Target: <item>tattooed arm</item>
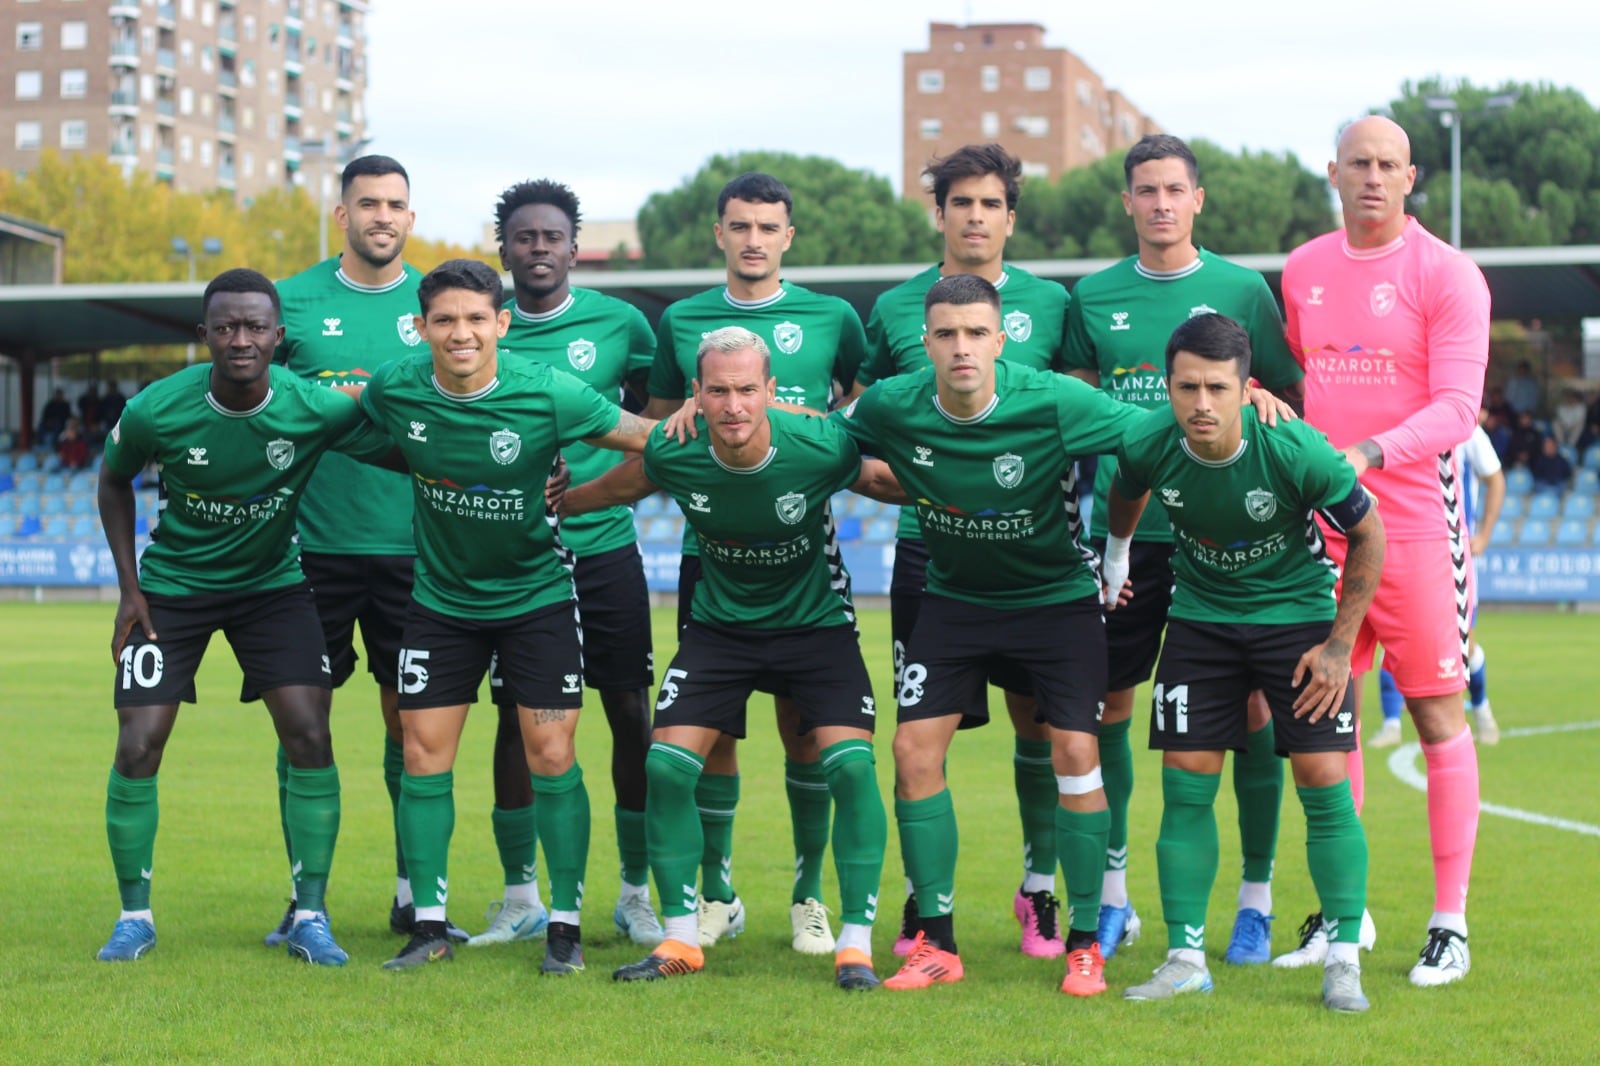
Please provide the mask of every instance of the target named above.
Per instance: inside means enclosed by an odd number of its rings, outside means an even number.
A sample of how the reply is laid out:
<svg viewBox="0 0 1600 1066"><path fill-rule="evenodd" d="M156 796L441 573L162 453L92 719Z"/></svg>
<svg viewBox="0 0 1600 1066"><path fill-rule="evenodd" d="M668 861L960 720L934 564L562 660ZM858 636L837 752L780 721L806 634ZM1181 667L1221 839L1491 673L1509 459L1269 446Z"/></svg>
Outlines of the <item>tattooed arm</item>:
<svg viewBox="0 0 1600 1066"><path fill-rule="evenodd" d="M658 425L656 421L633 414L625 410L619 410L620 417L614 428L605 434L596 437L586 438L586 443L599 447L622 451L642 452L650 432Z"/></svg>
<svg viewBox="0 0 1600 1066"><path fill-rule="evenodd" d="M1341 706L1350 678L1350 658L1355 637L1377 590L1385 554L1386 542L1381 517L1358 483L1356 490L1368 502L1360 519L1342 529L1348 540L1348 550L1343 570L1336 614L1328 638L1310 649L1299 659L1292 681L1298 686L1303 678L1308 678L1306 686L1294 703L1295 715L1314 722Z"/></svg>

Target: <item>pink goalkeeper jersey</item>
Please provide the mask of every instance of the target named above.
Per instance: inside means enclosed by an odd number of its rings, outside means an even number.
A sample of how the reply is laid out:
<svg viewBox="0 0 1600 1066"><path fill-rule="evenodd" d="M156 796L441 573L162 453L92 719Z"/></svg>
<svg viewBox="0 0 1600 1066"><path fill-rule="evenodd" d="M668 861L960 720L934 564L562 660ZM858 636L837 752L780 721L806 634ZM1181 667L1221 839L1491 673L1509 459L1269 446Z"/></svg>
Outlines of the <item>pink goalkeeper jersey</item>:
<svg viewBox="0 0 1600 1066"><path fill-rule="evenodd" d="M1290 348L1305 368L1305 418L1342 449L1371 437L1384 452L1384 468L1363 474L1361 481L1378 499L1389 540L1443 539L1449 533L1457 503L1451 452L1476 428L1488 357L1490 298L1482 273L1471 260L1409 219L1400 237L1379 249L1351 249L1341 229L1306 242L1287 257L1282 283Z"/></svg>

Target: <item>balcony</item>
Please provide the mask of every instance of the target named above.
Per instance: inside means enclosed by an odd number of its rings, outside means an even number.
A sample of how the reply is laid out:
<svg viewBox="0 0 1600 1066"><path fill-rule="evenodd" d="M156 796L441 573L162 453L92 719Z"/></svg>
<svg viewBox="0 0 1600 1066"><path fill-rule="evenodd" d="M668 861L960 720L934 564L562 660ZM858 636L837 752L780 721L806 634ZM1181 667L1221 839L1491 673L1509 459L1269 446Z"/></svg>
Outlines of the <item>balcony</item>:
<svg viewBox="0 0 1600 1066"><path fill-rule="evenodd" d="M342 73L336 77L335 83L335 87L339 92L348 94L354 92L354 85L352 79Z"/></svg>
<svg viewBox="0 0 1600 1066"><path fill-rule="evenodd" d="M158 123L169 126L174 125L175 121L176 108L175 101L169 97L159 97L155 102L155 107Z"/></svg>
<svg viewBox="0 0 1600 1066"><path fill-rule="evenodd" d="M157 9L157 25L166 29L176 29L177 12L175 3L161 3Z"/></svg>
<svg viewBox="0 0 1600 1066"><path fill-rule="evenodd" d="M233 190L235 183L235 167L229 163L223 163L218 165L217 178L219 186L229 190Z"/></svg>
<svg viewBox="0 0 1600 1066"><path fill-rule="evenodd" d="M287 118L298 120L302 114L302 100L298 91L290 91L285 94L284 112Z"/></svg>
<svg viewBox="0 0 1600 1066"><path fill-rule="evenodd" d="M301 0L289 0L286 8L285 29L297 32L303 27L302 15L302 5Z"/></svg>
<svg viewBox="0 0 1600 1066"><path fill-rule="evenodd" d="M236 121L234 115L227 113L221 113L218 117L218 140L233 141L236 134Z"/></svg>
<svg viewBox="0 0 1600 1066"><path fill-rule="evenodd" d="M112 40L110 48L110 62L113 67L128 69L136 69L140 64L138 42L132 39Z"/></svg>
<svg viewBox="0 0 1600 1066"><path fill-rule="evenodd" d="M110 99L109 112L112 116L127 117L136 117L139 110L137 93L131 90L118 90L112 92Z"/></svg>
<svg viewBox="0 0 1600 1066"><path fill-rule="evenodd" d="M219 20L218 25L218 37L217 50L220 55L230 57L235 56L237 49L237 31L234 19L230 17Z"/></svg>
<svg viewBox="0 0 1600 1066"><path fill-rule="evenodd" d="M174 76L176 72L175 51L171 49L157 49L156 67L157 73L163 73Z"/></svg>
<svg viewBox="0 0 1600 1066"><path fill-rule="evenodd" d="M171 181L174 173L174 150L170 147L161 147L156 150L156 175L159 180Z"/></svg>
<svg viewBox="0 0 1600 1066"><path fill-rule="evenodd" d="M109 13L112 18L135 20L139 17L140 9L137 0L111 0Z"/></svg>
<svg viewBox="0 0 1600 1066"><path fill-rule="evenodd" d="M237 0L218 0L219 9L224 10L232 10L236 8L237 4Z"/></svg>
<svg viewBox="0 0 1600 1066"><path fill-rule="evenodd" d="M109 161L114 165L125 168L136 166L138 162L138 153L136 143L132 138L125 137L118 139L114 139L109 150Z"/></svg>
<svg viewBox="0 0 1600 1066"><path fill-rule="evenodd" d="M218 71L218 80L219 92L222 96L231 98L236 94L238 83L238 76L235 70L225 68Z"/></svg>

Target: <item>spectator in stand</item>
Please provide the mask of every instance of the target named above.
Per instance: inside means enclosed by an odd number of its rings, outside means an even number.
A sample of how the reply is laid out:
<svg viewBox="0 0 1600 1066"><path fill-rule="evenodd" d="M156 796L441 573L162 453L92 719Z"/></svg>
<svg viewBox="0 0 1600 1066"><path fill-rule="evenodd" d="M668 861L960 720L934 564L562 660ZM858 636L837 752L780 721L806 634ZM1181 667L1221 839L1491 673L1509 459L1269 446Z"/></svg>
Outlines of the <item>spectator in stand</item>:
<svg viewBox="0 0 1600 1066"><path fill-rule="evenodd" d="M1503 425L1509 427L1515 423L1517 414L1506 401L1503 388L1499 386L1494 386L1487 388L1483 404L1490 412L1498 417Z"/></svg>
<svg viewBox="0 0 1600 1066"><path fill-rule="evenodd" d="M65 396L63 389L57 388L41 412L38 428L39 442L48 447L54 447L71 416L71 406Z"/></svg>
<svg viewBox="0 0 1600 1066"><path fill-rule="evenodd" d="M1542 442L1539 453L1528 466L1537 489L1564 492L1569 485L1573 472L1571 463L1560 452L1558 443L1553 436L1545 436Z"/></svg>
<svg viewBox="0 0 1600 1066"><path fill-rule="evenodd" d="M83 431L81 422L77 417L70 417L60 435L57 446L57 453L64 468L71 470L79 470L85 468L89 461L89 443Z"/></svg>
<svg viewBox="0 0 1600 1066"><path fill-rule="evenodd" d="M1541 392L1540 383L1533 373L1531 363L1527 360L1523 360L1518 364L1515 374L1504 384L1504 394L1507 404L1518 414L1537 414L1540 406Z"/></svg>
<svg viewBox="0 0 1600 1066"><path fill-rule="evenodd" d="M91 382L77 401L78 408L83 430L87 435L99 432L101 428L99 387L98 382Z"/></svg>
<svg viewBox="0 0 1600 1066"><path fill-rule="evenodd" d="M1580 457L1586 455L1589 448L1600 442L1600 410L1597 410L1597 405L1591 405L1587 412L1585 427L1577 442L1577 447Z"/></svg>
<svg viewBox="0 0 1600 1066"><path fill-rule="evenodd" d="M1507 461L1512 432L1510 424L1499 409L1487 403L1480 410L1480 422L1497 456L1503 464Z"/></svg>
<svg viewBox="0 0 1600 1066"><path fill-rule="evenodd" d="M1555 408L1552 423L1552 434L1559 445L1575 445L1585 429L1587 411L1581 394L1573 389L1565 389L1559 404Z"/></svg>
<svg viewBox="0 0 1600 1066"><path fill-rule="evenodd" d="M1521 411L1512 427L1506 454L1503 459L1508 465L1529 467L1541 451L1543 434L1534 423L1532 413Z"/></svg>
<svg viewBox="0 0 1600 1066"><path fill-rule="evenodd" d="M126 405L126 399L121 393L117 384L114 380L108 383L106 394L101 398L99 412L101 423L100 439L103 439L118 422Z"/></svg>

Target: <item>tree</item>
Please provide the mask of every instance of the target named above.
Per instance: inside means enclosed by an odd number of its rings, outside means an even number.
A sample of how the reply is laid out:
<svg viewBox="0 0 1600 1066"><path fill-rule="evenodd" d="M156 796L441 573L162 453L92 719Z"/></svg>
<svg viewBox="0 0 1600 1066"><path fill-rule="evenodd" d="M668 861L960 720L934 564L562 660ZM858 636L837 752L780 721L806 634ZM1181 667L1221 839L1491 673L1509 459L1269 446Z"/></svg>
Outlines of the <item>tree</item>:
<svg viewBox="0 0 1600 1066"><path fill-rule="evenodd" d="M646 268L720 267L725 263L712 235L718 193L729 180L750 170L774 174L788 186L794 198L793 221L797 235L783 262L788 266L918 262L937 255L938 244L924 208L896 197L888 180L865 170L854 170L831 158L771 152L745 152L730 156L716 155L675 189L652 194L638 213L638 228Z"/></svg>
<svg viewBox="0 0 1600 1066"><path fill-rule="evenodd" d="M1432 78L1402 85L1401 94L1384 109L1410 134L1413 162L1419 168L1412 209L1432 232L1448 235L1451 210L1451 131L1441 125L1439 113L1427 108L1427 97L1453 97L1462 117L1462 240L1469 247L1600 243L1600 112L1576 90L1547 84L1505 83L1493 89ZM1516 100L1508 109L1484 110L1490 95L1515 94Z"/></svg>
<svg viewBox="0 0 1600 1066"><path fill-rule="evenodd" d="M1325 180L1301 166L1294 155L1246 151L1236 155L1204 140L1190 142L1199 164L1201 186L1207 191L1204 208L1195 225L1196 242L1220 254L1285 252L1335 225ZM1019 204L1016 233L1007 247L1008 258L1118 258L1137 252L1136 233L1123 208L1120 196L1127 186L1120 154L1066 172L1054 181L1028 183Z"/></svg>

